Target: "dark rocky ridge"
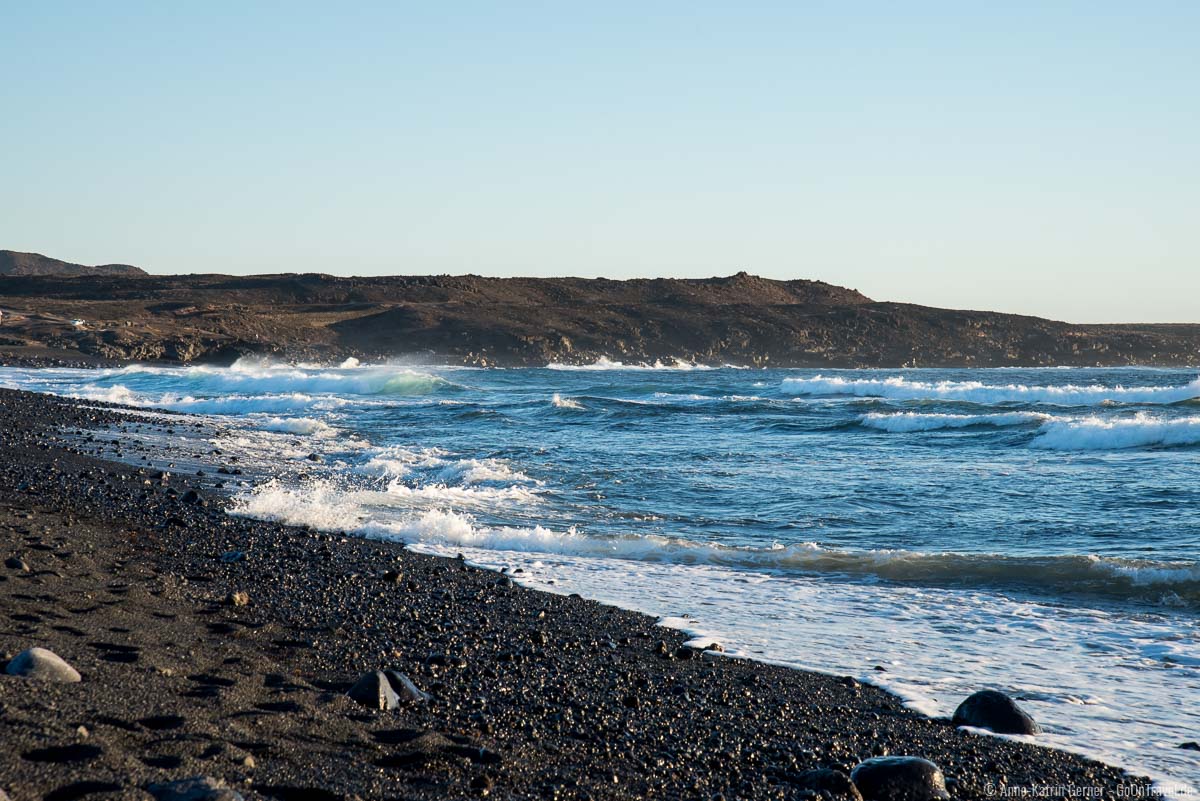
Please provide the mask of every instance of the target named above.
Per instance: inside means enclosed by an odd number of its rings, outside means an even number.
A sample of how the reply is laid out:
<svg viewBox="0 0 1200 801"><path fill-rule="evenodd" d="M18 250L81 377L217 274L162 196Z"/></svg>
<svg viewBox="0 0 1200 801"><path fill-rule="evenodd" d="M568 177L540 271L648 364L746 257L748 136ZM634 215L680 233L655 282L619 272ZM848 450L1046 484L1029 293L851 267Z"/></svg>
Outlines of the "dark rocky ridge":
<svg viewBox="0 0 1200 801"><path fill-rule="evenodd" d="M1038 318L991 312L950 310L873 300L856 291L814 281L774 281L742 273L725 278L640 280L495 278L452 276L353 278L314 274L237 277L217 275L156 276L0 277L0 359L228 361L246 353L322 361L413 356L475 364L540 366L549 362L590 363L601 357L630 362L682 359L699 363L799 367L1200 365L1200 325L1075 325Z"/></svg>
<svg viewBox="0 0 1200 801"><path fill-rule="evenodd" d="M98 275L146 275L145 271L135 266L124 264L113 264L90 266L67 262L34 253L27 253L5 250L0 250L0 276L75 276Z"/></svg>

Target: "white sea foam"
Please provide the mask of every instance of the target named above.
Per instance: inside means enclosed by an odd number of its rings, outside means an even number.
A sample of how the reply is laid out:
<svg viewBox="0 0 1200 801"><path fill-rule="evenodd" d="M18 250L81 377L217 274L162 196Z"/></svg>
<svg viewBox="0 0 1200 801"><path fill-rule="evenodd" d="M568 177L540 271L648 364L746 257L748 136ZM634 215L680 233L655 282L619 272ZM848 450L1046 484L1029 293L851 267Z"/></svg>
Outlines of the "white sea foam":
<svg viewBox="0 0 1200 801"><path fill-rule="evenodd" d="M146 408L159 408L196 414L237 415L261 413L274 414L310 410L330 410L348 405L352 402L340 397L314 395L298 392L282 394L253 395L231 394L209 397L199 397L172 392L162 393L137 392L122 384L103 386L89 384L82 387L70 389L62 393L68 397Z"/></svg>
<svg viewBox="0 0 1200 801"><path fill-rule="evenodd" d="M395 445L377 449L363 462L356 467L356 472L375 476L392 477L405 476L415 469L432 465L445 463L444 456L448 455L447 451L438 448L410 449Z"/></svg>
<svg viewBox="0 0 1200 801"><path fill-rule="evenodd" d="M462 535L454 543L473 547L691 565L704 564L745 569L882 578L891 581L977 586L1018 585L1046 593L1072 592L1154 601L1173 596L1190 606L1200 606L1200 562L1162 562L1082 556L1027 557L991 554L932 553L904 550L850 550L825 547L811 542L785 546L735 547L654 535L590 536L573 528L557 532L541 527L492 530L476 526L471 519L465 518L452 529ZM370 505L380 501L376 493L342 489L323 480L291 488L272 481L238 497L234 508L242 514L319 527L359 530L363 533L414 536L420 541L421 529L409 519L398 523L387 516L375 517ZM448 502L469 496L439 487L428 494ZM514 492L510 486L494 497L530 501L533 496ZM420 490L402 489L393 481L397 495L420 495ZM442 543L452 541L440 534Z"/></svg>
<svg viewBox="0 0 1200 801"><path fill-rule="evenodd" d="M289 525L306 526L325 531L358 529L368 518L370 513L354 495L345 492L331 481L307 481L302 488L289 486L277 480L272 480L234 498L229 510L233 514L281 522Z"/></svg>
<svg viewBox="0 0 1200 801"><path fill-rule="evenodd" d="M810 378L787 378L782 383L782 391L799 396L834 396L877 397L898 400L943 400L990 404L1009 402L1071 406L1087 406L1108 403L1138 403L1167 404L1200 398L1200 378L1182 386L1157 387L1089 386L1065 385L1061 386L991 385L976 381L949 381L923 382L897 376L881 379L858 379L820 375Z"/></svg>
<svg viewBox="0 0 1200 801"><path fill-rule="evenodd" d="M408 501L443 506L477 506L498 503L513 503L529 505L539 501L536 491L520 486L508 486L500 487L469 485L465 486L454 486L443 484L430 484L418 486L410 486L399 479L393 479L388 485L386 490L389 494Z"/></svg>
<svg viewBox="0 0 1200 801"><path fill-rule="evenodd" d="M1030 443L1031 447L1050 450L1109 450L1151 447L1175 447L1200 445L1200 417L1162 418L1139 414L1131 418L1088 417L1072 420L1054 420L1043 425L1039 435Z"/></svg>
<svg viewBox="0 0 1200 801"><path fill-rule="evenodd" d="M1031 412L1019 412L970 415L904 412L905 413L869 413L859 417L859 423L866 427L894 433L903 433L986 426L1002 427L1022 425L1049 420L1051 415Z"/></svg>
<svg viewBox="0 0 1200 801"><path fill-rule="evenodd" d="M97 401L131 406L148 405L141 397L123 385L115 385L108 387L90 387L77 392L70 393L69 396L81 399Z"/></svg>
<svg viewBox="0 0 1200 801"><path fill-rule="evenodd" d="M972 415L904 412L900 413L868 413L857 419L861 426L891 433L910 433L985 426L1005 427L1039 423L1037 436L1029 442L1030 447L1046 450L1072 451L1079 450L1113 450L1156 447L1182 447L1200 445L1200 416L1168 418L1139 413L1132 417L1064 417L1032 412L1018 412Z"/></svg>
<svg viewBox="0 0 1200 801"><path fill-rule="evenodd" d="M552 405L557 408L580 410L584 409L583 405L575 399L562 397L559 393L554 393L551 400Z"/></svg>
<svg viewBox="0 0 1200 801"><path fill-rule="evenodd" d="M411 449L400 446L390 446L375 449L354 469L361 474L391 478L405 478L420 475L430 483L450 485L499 484L524 484L536 486L541 484L502 460L487 458L459 458L440 448Z"/></svg>
<svg viewBox="0 0 1200 801"><path fill-rule="evenodd" d="M268 431L306 435L315 437L319 439L330 439L339 436L338 429L321 420L304 417L296 417L288 418L271 416L252 419L255 427Z"/></svg>
<svg viewBox="0 0 1200 801"><path fill-rule="evenodd" d="M719 398L695 393L682 393L656 392L652 396L659 399L671 401L710 401L719 400Z"/></svg>
<svg viewBox="0 0 1200 801"><path fill-rule="evenodd" d="M696 364L677 359L666 362L656 360L653 364L639 363L631 364L613 360L606 357L600 357L596 362L584 365L553 363L547 364L547 369L570 371L609 371L634 370L684 371L717 369L711 366Z"/></svg>
<svg viewBox="0 0 1200 801"><path fill-rule="evenodd" d="M478 484L492 482L523 482L536 483L521 471L513 469L509 464L497 459L481 459L465 458L445 462L438 468L437 475L443 481L449 483Z"/></svg>

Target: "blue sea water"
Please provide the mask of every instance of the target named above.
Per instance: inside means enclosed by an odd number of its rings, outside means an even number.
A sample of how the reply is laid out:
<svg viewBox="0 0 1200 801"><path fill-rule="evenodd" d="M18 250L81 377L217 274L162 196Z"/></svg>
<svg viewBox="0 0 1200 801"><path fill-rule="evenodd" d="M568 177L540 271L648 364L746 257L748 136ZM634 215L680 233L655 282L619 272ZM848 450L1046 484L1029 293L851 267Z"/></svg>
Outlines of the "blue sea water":
<svg viewBox="0 0 1200 801"><path fill-rule="evenodd" d="M1194 370L1133 369L811 371L601 364L510 370L401 365L290 366L244 361L230 368L135 367L101 371L0 369L0 385L210 416L223 453L240 453L251 479L230 489L238 513L399 540L430 552L463 554L537 587L589 596L654 614L740 655L844 674L889 687L929 714L949 714L966 693L998 686L1020 697L1048 731L1037 741L1085 753L1172 782L1200 783L1200 753L1177 748L1200 734L1200 417L1200 382Z"/></svg>

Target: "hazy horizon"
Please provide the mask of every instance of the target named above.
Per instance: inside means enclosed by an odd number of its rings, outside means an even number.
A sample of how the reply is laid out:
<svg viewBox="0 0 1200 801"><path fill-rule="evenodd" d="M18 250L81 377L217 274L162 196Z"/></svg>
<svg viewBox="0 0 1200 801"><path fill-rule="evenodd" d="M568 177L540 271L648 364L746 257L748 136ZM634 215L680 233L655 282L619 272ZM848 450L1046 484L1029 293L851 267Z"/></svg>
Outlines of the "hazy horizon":
<svg viewBox="0 0 1200 801"><path fill-rule="evenodd" d="M745 272L777 279L806 278L851 287L877 300L1018 313L1076 322L1200 322L1200 225L1200 110L1195 42L1200 6L1166 2L1136 9L1079 3L970 8L949 4L834 6L611 5L585 8L398 5L331 10L318 4L246 8L228 2L185 9L133 2L115 8L38 5L9 10L0 67L18 79L0 84L0 99L12 115L0 134L7 191L0 201L0 247L86 264L131 263L156 274L321 272L342 275L476 274L497 276L708 277Z"/></svg>

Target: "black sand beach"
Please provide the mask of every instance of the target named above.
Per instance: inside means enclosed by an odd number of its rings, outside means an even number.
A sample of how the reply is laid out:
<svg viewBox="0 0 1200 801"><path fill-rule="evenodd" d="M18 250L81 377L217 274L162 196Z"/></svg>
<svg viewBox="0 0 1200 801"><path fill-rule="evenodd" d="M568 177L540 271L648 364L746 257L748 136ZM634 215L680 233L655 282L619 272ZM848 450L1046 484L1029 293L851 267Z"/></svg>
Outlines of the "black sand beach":
<svg viewBox="0 0 1200 801"><path fill-rule="evenodd" d="M0 665L31 646L53 650L83 674L79 683L53 683L0 674L0 789L15 801L164 798L160 784L203 775L249 799L642 798L848 798L812 788L817 768L849 772L863 759L886 754L925 757L941 767L953 798L992 798L1033 787L1043 797L1128 797L1148 793L1149 782L1078 756L967 732L911 712L886 692L835 677L740 661L681 648L685 638L645 617L585 600L525 590L503 576L456 561L409 553L401 546L228 517L221 498L193 476L158 477L155 471L97 459L78 431L103 431L125 419L121 409L0 390L0 558ZM344 695L360 673L395 668L433 698L375 712Z"/></svg>

